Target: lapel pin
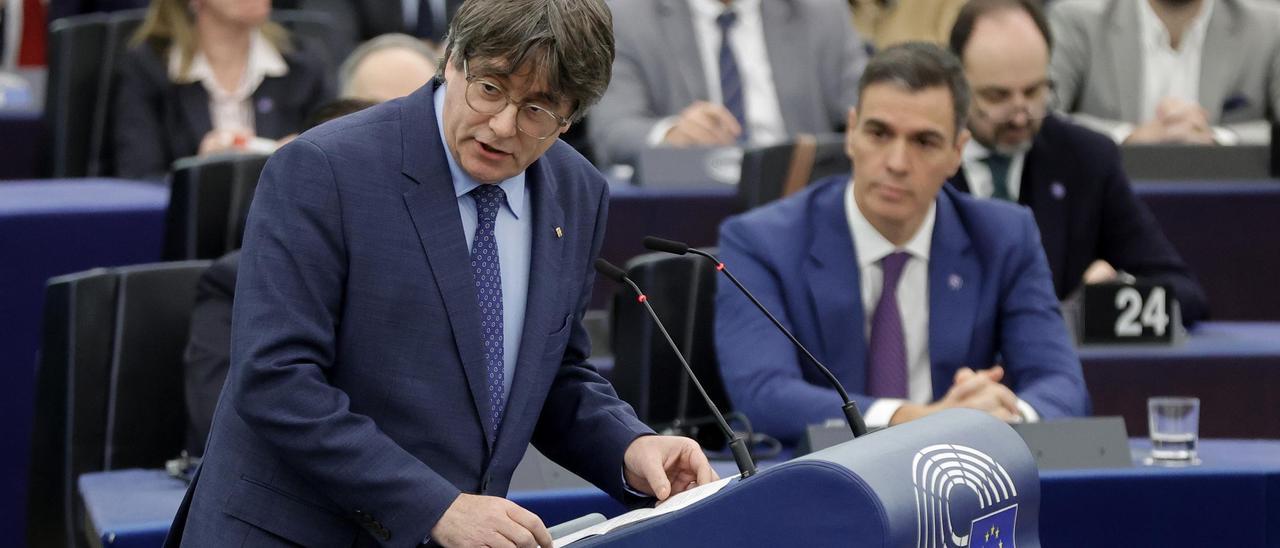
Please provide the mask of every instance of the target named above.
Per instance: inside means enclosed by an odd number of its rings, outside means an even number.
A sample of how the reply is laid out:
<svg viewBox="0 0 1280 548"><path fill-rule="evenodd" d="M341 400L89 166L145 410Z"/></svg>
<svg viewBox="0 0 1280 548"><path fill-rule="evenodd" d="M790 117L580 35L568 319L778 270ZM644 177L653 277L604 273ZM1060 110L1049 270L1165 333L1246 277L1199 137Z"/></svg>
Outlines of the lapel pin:
<svg viewBox="0 0 1280 548"><path fill-rule="evenodd" d="M1050 189L1052 194L1054 198L1058 200L1062 200L1065 196L1066 192L1065 186L1060 182L1055 181L1051 185Z"/></svg>
<svg viewBox="0 0 1280 548"><path fill-rule="evenodd" d="M274 107L274 103L272 99L268 97L263 97L258 100L256 105L258 113L268 113L272 111Z"/></svg>
<svg viewBox="0 0 1280 548"><path fill-rule="evenodd" d="M948 278L948 285L952 291L959 290L963 285L963 280L959 275L955 274L951 274Z"/></svg>
<svg viewBox="0 0 1280 548"><path fill-rule="evenodd" d="M558 238L562 238L563 236L563 231L561 227L557 226L555 228L556 237Z"/></svg>

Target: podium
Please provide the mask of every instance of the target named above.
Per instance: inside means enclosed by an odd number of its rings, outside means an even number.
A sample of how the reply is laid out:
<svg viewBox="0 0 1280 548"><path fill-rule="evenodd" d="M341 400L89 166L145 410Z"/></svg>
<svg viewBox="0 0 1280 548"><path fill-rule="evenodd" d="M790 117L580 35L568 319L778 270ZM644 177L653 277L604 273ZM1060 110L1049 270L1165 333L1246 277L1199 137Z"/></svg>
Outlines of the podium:
<svg viewBox="0 0 1280 548"><path fill-rule="evenodd" d="M574 547L785 546L842 546L1039 548L1040 481L1033 457L1021 439L1008 425L980 411L955 409L884 430L769 468L745 480L733 480L718 492L684 509L629 525L569 545Z"/></svg>

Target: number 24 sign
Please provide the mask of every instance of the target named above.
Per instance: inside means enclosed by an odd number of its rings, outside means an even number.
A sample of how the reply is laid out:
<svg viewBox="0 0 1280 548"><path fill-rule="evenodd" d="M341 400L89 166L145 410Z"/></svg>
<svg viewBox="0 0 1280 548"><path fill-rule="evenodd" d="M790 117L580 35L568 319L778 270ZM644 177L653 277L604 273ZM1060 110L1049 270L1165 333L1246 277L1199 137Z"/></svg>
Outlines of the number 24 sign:
<svg viewBox="0 0 1280 548"><path fill-rule="evenodd" d="M1091 285L1084 288L1083 326L1085 343L1172 343L1179 319L1178 306L1169 289L1163 285L1140 281L1131 285L1118 283Z"/></svg>

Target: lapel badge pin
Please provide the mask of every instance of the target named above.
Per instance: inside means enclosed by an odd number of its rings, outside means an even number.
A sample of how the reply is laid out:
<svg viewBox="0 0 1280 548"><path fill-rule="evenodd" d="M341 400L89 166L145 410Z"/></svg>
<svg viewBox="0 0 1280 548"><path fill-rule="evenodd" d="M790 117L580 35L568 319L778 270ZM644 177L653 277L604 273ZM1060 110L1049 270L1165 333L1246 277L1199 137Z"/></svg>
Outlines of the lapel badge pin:
<svg viewBox="0 0 1280 548"><path fill-rule="evenodd" d="M1056 200L1061 200L1065 197L1066 191L1065 186L1060 182L1056 181L1051 184L1051 193Z"/></svg>
<svg viewBox="0 0 1280 548"><path fill-rule="evenodd" d="M959 290L963 285L963 281L961 277L957 274L951 274L948 278L948 285L952 291Z"/></svg>
<svg viewBox="0 0 1280 548"><path fill-rule="evenodd" d="M557 226L555 228L556 237L558 238L562 238L563 236L563 231L561 227Z"/></svg>

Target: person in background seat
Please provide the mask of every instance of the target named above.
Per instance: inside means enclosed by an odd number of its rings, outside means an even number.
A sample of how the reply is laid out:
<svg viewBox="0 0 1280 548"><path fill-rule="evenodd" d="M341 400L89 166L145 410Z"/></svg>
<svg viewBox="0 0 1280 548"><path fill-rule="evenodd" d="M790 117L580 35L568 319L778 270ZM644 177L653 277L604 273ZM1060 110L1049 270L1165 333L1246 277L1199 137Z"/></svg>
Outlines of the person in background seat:
<svg viewBox="0 0 1280 548"><path fill-rule="evenodd" d="M113 81L110 132L109 137L116 175L129 178L156 178L166 173L175 159L235 150L269 152L277 146L276 140L301 130L307 114L333 97L331 70L305 43L291 38L284 28L270 21L271 0L152 0L143 23L131 40L131 47L120 60Z"/></svg>

